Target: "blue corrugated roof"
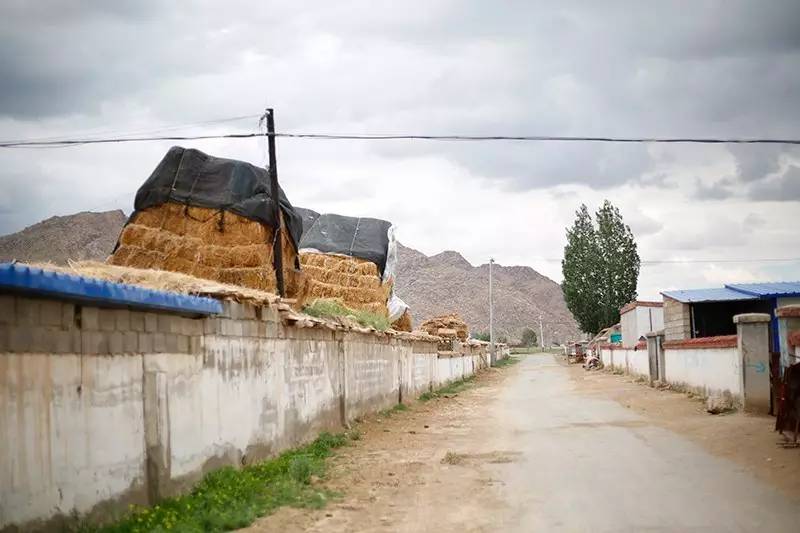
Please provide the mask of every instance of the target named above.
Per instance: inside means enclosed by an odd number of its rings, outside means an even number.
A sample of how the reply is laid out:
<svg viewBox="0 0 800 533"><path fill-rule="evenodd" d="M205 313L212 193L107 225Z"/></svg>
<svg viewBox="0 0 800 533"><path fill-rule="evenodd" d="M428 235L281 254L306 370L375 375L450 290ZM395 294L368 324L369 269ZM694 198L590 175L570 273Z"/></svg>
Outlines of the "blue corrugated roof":
<svg viewBox="0 0 800 533"><path fill-rule="evenodd" d="M215 299L147 289L133 285L111 282L90 278L44 270L17 263L0 263L0 290L11 290L45 296L91 303L102 306L117 306L170 311L189 314L200 314L204 315L222 313L222 304Z"/></svg>
<svg viewBox="0 0 800 533"><path fill-rule="evenodd" d="M758 299L757 295L747 294L727 287L725 288L717 288L669 291L662 292L663 295L683 303L692 303L722 301L728 301L751 300Z"/></svg>
<svg viewBox="0 0 800 533"><path fill-rule="evenodd" d="M800 296L800 282L776 282L756 283L734 284L727 284L726 287L743 293L755 296L762 297L796 296Z"/></svg>

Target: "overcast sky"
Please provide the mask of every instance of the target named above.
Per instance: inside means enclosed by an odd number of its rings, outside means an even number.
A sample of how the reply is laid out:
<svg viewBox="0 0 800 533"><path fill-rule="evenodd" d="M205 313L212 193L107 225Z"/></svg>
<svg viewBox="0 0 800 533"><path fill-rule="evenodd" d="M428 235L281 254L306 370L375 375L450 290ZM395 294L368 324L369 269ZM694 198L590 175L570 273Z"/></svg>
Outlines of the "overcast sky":
<svg viewBox="0 0 800 533"><path fill-rule="evenodd" d="M279 132L667 136L762 136L800 138L800 2L793 0L630 2L345 1L307 2L88 0L4 1L0 7L0 134L1 140L146 132L246 114L254 118L162 131L166 133L207 134L256 130L258 112L274 106ZM493 255L500 264L526 264L559 282L562 256L566 230L581 202L594 212L606 197L616 204L636 235L642 260L796 258L800 209L800 150L784 146L634 145L505 142L457 143L414 141L322 141L278 139L278 166L281 183L293 204L321 211L384 218L396 223L401 241L430 255L446 249L458 250L475 265ZM134 193L173 142L0 151L0 234L11 233L51 215L120 208L130 214ZM643 265L639 283L640 298L656 298L661 290L719 285L723 282L800 279L800 262L722 263ZM265 163L263 140L184 142L214 155Z"/></svg>

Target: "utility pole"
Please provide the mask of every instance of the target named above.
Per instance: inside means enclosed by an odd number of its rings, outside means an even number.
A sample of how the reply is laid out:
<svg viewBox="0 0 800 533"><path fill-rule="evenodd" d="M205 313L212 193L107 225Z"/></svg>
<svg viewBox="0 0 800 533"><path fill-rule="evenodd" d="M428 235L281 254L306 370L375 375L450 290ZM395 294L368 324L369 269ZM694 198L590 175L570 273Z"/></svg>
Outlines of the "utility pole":
<svg viewBox="0 0 800 533"><path fill-rule="evenodd" d="M273 244L273 265L275 272L277 289L279 296L284 297L285 293L283 273L281 214L279 189L277 171L275 141L274 110L268 107L265 114L268 138L268 143L269 165L268 172L270 183L270 195L273 203L275 224L273 229L274 233Z"/></svg>
<svg viewBox="0 0 800 533"><path fill-rule="evenodd" d="M540 313L539 318L540 334L539 338L539 342L541 350L542 351L544 351L544 342L543 329L542 316Z"/></svg>
<svg viewBox="0 0 800 533"><path fill-rule="evenodd" d="M493 329L493 285L492 272L494 260L490 257L489 266L489 326L490 348L490 366L494 364L496 359Z"/></svg>

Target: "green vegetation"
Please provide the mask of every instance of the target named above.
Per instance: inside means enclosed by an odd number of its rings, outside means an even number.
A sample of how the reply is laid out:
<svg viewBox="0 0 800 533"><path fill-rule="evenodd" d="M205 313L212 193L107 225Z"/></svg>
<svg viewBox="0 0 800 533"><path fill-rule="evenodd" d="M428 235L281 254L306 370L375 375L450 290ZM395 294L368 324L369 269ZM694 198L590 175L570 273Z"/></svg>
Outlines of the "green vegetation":
<svg viewBox="0 0 800 533"><path fill-rule="evenodd" d="M481 332L477 333L474 333L470 335L474 339L486 342L491 342L490 336L488 332ZM500 335L495 337L495 343L501 343L508 344L509 340L506 335Z"/></svg>
<svg viewBox="0 0 800 533"><path fill-rule="evenodd" d="M319 318L350 317L362 326L375 328L376 330L383 331L389 329L390 325L388 318L383 315L360 310L354 310L347 307L337 300L333 299L316 299L311 304L304 307L303 312L309 315Z"/></svg>
<svg viewBox="0 0 800 533"><path fill-rule="evenodd" d="M520 362L522 358L510 356L504 359L496 361L494 366L497 368L500 368L513 365Z"/></svg>
<svg viewBox="0 0 800 533"><path fill-rule="evenodd" d="M524 328L522 332L521 339L521 344L526 347L532 347L537 345L538 341L536 332L531 328Z"/></svg>
<svg viewBox="0 0 800 533"><path fill-rule="evenodd" d="M132 506L130 511L118 522L98 528L83 528L88 531L117 532L136 532L173 530L184 531L224 531L241 528L250 524L258 517L269 513L282 506L321 508L334 494L313 485L312 479L324 476L326 459L334 449L343 446L348 440L348 435L322 433L316 440L305 446L285 452L276 458L239 469L225 467L210 473L188 494L164 500L154 507Z"/></svg>
<svg viewBox="0 0 800 533"><path fill-rule="evenodd" d="M472 386L476 376L473 375L466 378L455 381L435 391L427 392L420 395L419 400L424 402L439 397L453 395L463 391L471 387Z"/></svg>
<svg viewBox="0 0 800 533"><path fill-rule="evenodd" d="M619 321L619 308L636 298L636 289L640 266L640 260L633 235L629 227L625 225L619 210L606 200L601 208L596 212L594 224L586 206L581 204L572 227L567 229L567 242L562 263L563 278L562 289L568 307L583 331L593 334Z"/></svg>
<svg viewBox="0 0 800 533"><path fill-rule="evenodd" d="M406 411L408 410L408 406L401 403L399 403L391 408L382 410L378 414L379 417L388 418L395 413Z"/></svg>

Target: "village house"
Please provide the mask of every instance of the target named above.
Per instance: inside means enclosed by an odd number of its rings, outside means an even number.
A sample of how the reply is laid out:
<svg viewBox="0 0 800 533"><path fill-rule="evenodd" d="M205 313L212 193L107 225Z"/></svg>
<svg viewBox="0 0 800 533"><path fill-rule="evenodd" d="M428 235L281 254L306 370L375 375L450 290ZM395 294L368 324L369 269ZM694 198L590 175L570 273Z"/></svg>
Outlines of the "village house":
<svg viewBox="0 0 800 533"><path fill-rule="evenodd" d="M766 283L729 284L719 288L666 291L662 292L664 299L663 305L665 340L674 341L703 337L712 337L736 334L736 326L733 320L734 315L749 313L767 313L770 317L770 352L780 352L780 327L775 310L779 307L800 303L800 282L772 282Z"/></svg>
<svg viewBox="0 0 800 533"><path fill-rule="evenodd" d="M660 330L664 328L664 324L663 303L652 301L633 301L620 308L620 319L621 341L623 346L628 347L635 347L640 341L644 341L647 333Z"/></svg>

